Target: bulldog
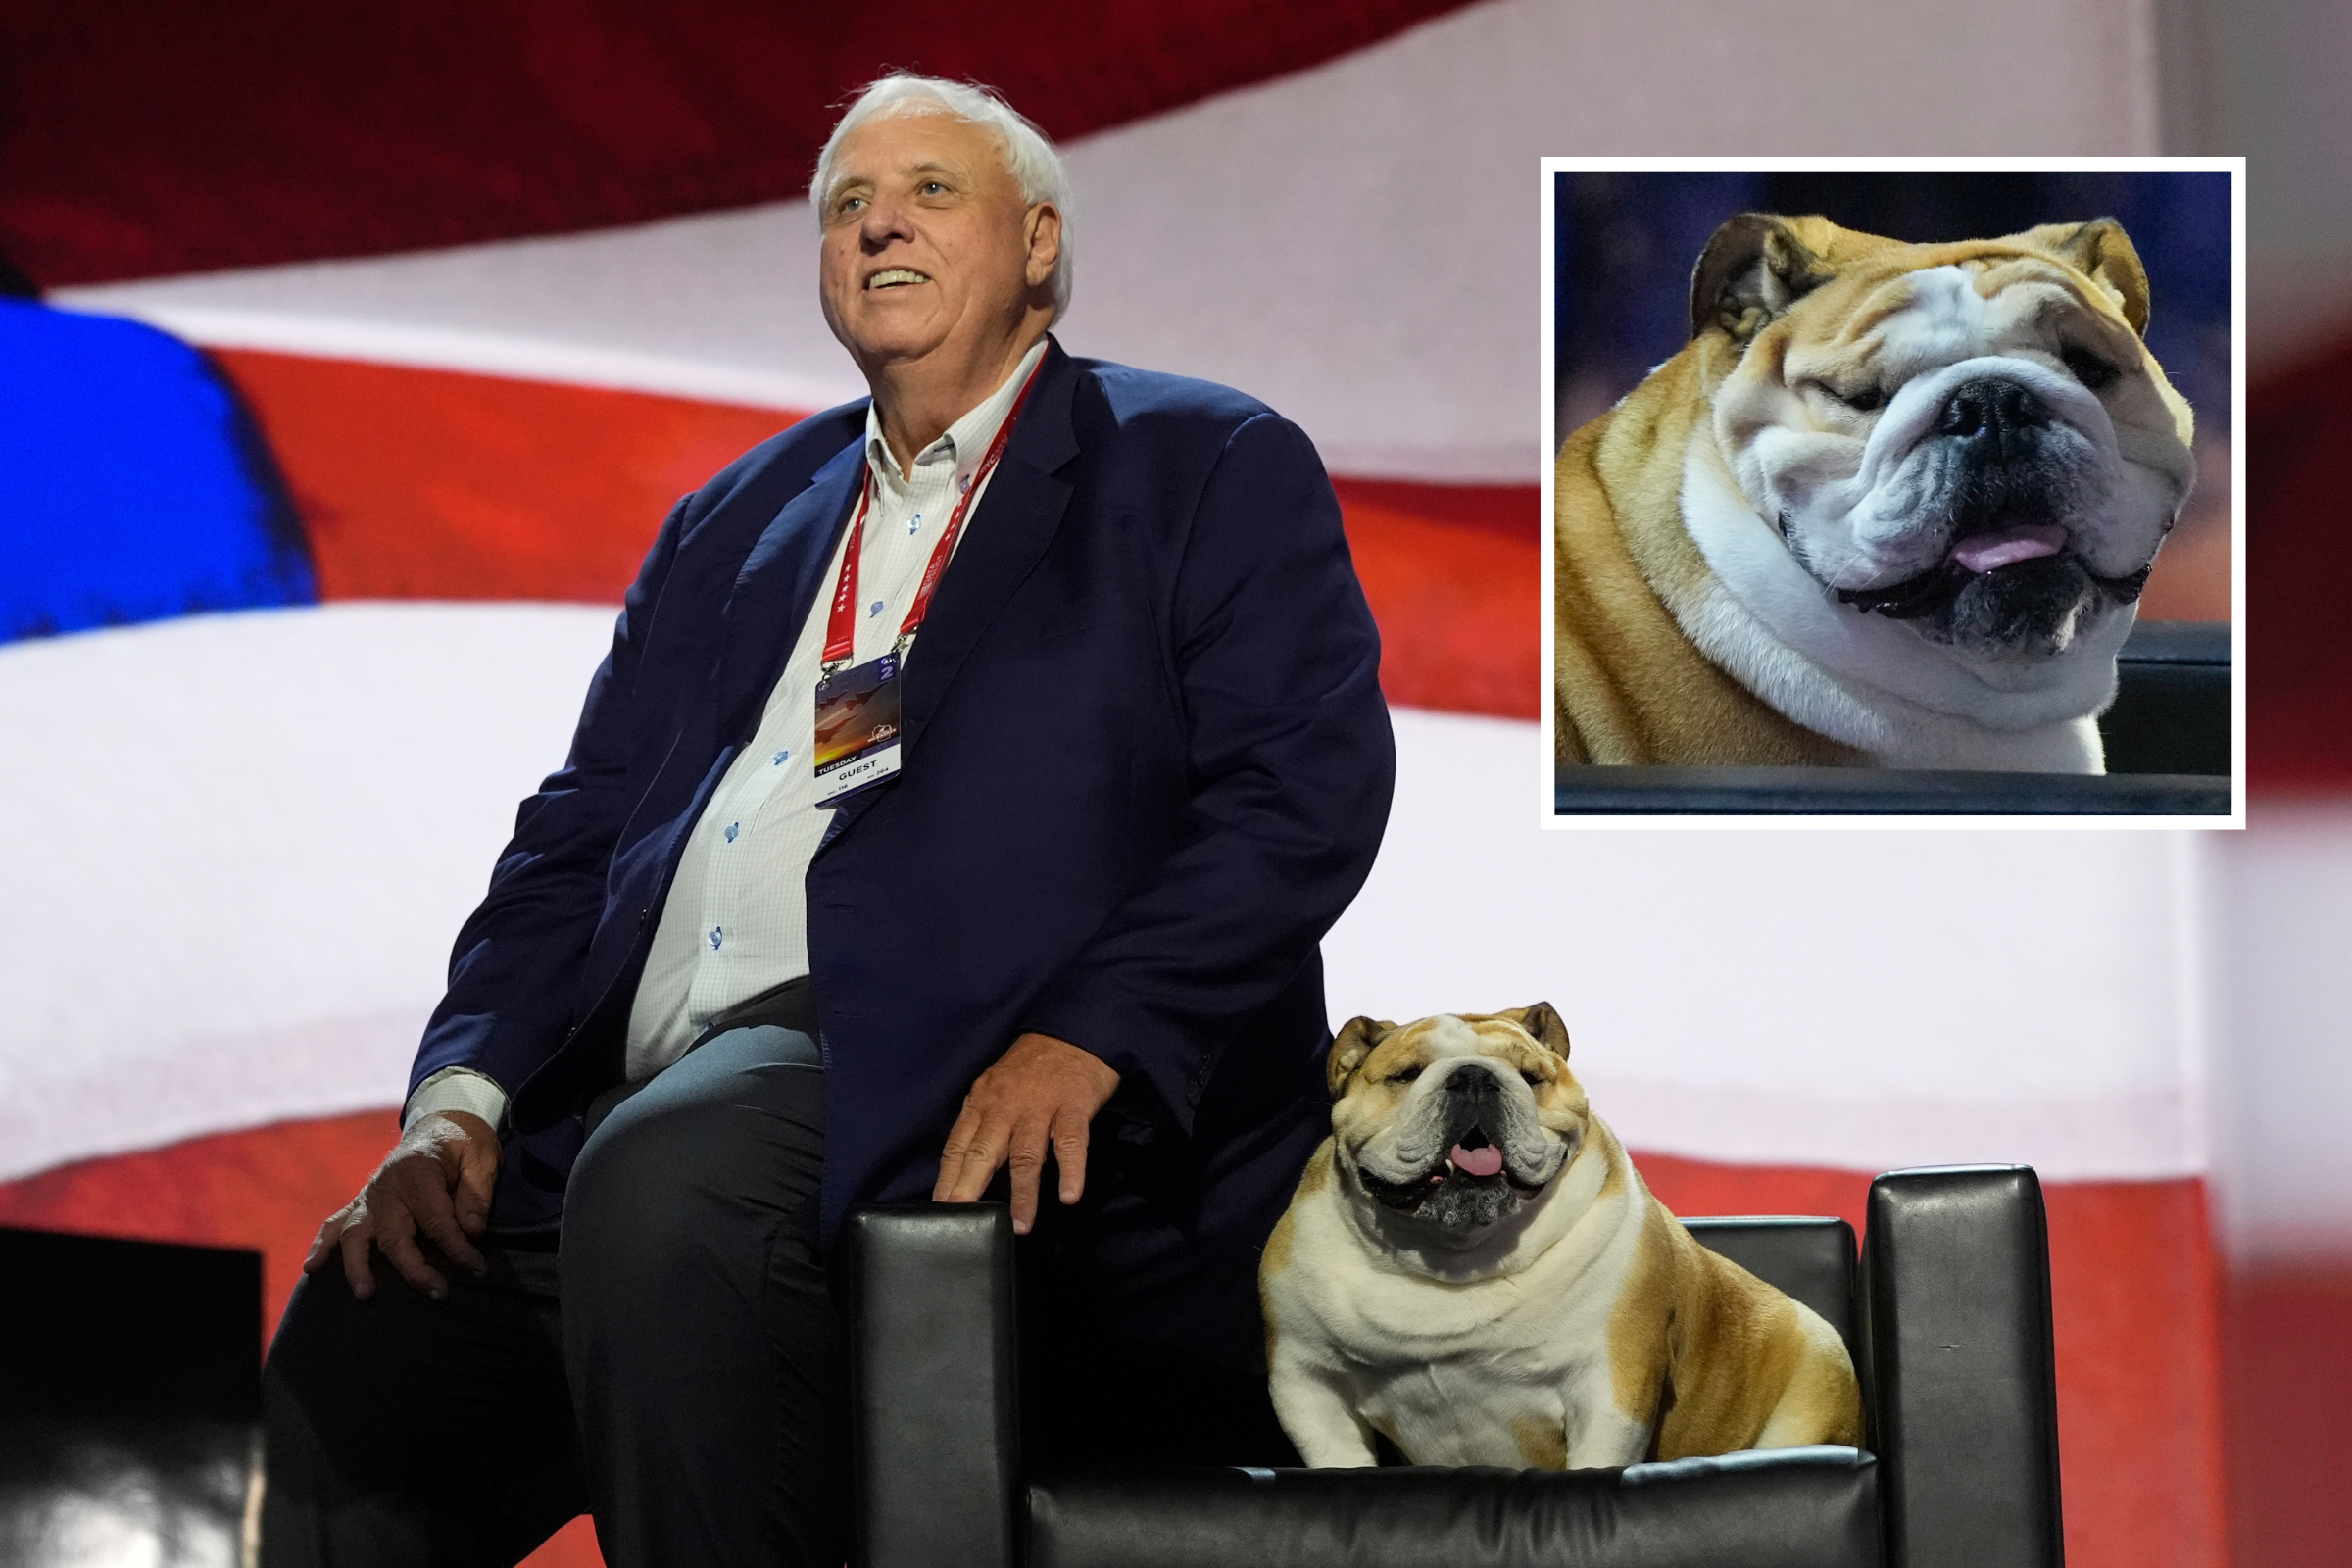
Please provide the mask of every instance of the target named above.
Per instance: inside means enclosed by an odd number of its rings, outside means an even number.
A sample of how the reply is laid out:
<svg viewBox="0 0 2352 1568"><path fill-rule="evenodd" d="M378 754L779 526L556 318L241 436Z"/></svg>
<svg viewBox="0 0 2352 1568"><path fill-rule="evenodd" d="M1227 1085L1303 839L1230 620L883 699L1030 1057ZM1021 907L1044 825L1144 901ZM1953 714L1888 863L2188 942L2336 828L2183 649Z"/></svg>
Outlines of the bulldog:
<svg viewBox="0 0 2352 1568"><path fill-rule="evenodd" d="M1281 1423L1309 1466L1371 1466L1381 1433L1412 1463L1576 1469L1820 1443L1859 1446L1862 1422L1856 1378L1839 1335L1818 1314L1698 1244L1650 1193L1568 1068L1568 1035L1551 1005L1540 1004L1513 1013L1431 1017L1405 1026L1357 1017L1341 1032L1329 1058L1334 1132L1310 1159L1291 1205L1269 1239L1260 1273L1273 1402Z"/></svg>
<svg viewBox="0 0 2352 1568"><path fill-rule="evenodd" d="M2103 772L2096 719L2116 691L2115 662L2154 558L2193 482L2191 412L2144 346L2149 288L2135 250L2113 220L2037 227L2006 238L1920 246L1842 229L1824 218L1733 217L1710 239L1692 276L1690 341L1607 413L1572 434L1555 461L1555 759L1565 763L1796 763Z"/></svg>

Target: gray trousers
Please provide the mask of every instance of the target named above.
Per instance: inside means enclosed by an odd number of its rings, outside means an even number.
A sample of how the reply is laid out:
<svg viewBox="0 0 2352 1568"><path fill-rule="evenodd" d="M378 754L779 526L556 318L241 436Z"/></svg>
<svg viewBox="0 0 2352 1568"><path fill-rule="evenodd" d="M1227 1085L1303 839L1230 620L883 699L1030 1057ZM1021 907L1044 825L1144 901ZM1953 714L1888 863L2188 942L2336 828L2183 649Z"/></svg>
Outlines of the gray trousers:
<svg viewBox="0 0 2352 1568"><path fill-rule="evenodd" d="M441 1303L411 1290L379 1259L375 1297L356 1301L335 1266L302 1280L270 1348L263 1382L268 1451L262 1560L267 1566L514 1564L579 1511L591 1508L610 1568L771 1564L838 1568L849 1552L848 1392L843 1334L817 1251L817 1191L822 1167L824 1081L808 1035L767 1024L720 1033L612 1105L593 1129L568 1184L560 1252L543 1238L492 1238L489 1272L477 1279L437 1258L452 1287Z"/></svg>

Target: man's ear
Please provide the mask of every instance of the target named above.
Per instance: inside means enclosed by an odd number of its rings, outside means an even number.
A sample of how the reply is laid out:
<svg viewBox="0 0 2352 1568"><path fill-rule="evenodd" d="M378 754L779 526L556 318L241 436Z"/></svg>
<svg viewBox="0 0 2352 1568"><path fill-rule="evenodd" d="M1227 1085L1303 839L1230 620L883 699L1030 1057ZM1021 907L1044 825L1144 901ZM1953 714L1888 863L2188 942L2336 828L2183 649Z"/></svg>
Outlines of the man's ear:
<svg viewBox="0 0 2352 1568"><path fill-rule="evenodd" d="M2098 283L2119 308L2133 331L2144 337L2150 311L2149 285L2140 259L2122 225L2110 217L2074 224L2042 224L2014 238L2052 255Z"/></svg>
<svg viewBox="0 0 2352 1568"><path fill-rule="evenodd" d="M1062 239L1061 212L1054 204L1042 202L1029 207L1024 217L1024 234L1028 255L1025 270L1025 279L1032 288L1041 286L1051 279L1059 258Z"/></svg>
<svg viewBox="0 0 2352 1568"><path fill-rule="evenodd" d="M1720 328L1743 342L1835 273L1800 238L1788 220L1772 215L1747 213L1727 220L1710 238L1693 272L1690 299L1691 336Z"/></svg>
<svg viewBox="0 0 2352 1568"><path fill-rule="evenodd" d="M1570 1054L1570 1040L1563 1021L1549 1002L1540 1002L1522 1009L1514 1015L1521 1028L1555 1054L1564 1059Z"/></svg>
<svg viewBox="0 0 2352 1568"><path fill-rule="evenodd" d="M1329 1091L1335 1101L1341 1097L1347 1085L1382 1038L1396 1028L1393 1022L1358 1015L1345 1025L1334 1040L1327 1062L1327 1076Z"/></svg>

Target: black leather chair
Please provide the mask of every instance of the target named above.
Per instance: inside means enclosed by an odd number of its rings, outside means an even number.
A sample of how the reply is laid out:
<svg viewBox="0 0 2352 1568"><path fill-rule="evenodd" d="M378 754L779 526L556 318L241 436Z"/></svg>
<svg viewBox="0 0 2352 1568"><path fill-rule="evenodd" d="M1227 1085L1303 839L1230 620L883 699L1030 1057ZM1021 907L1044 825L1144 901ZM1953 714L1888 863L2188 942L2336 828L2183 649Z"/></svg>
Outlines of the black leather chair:
<svg viewBox="0 0 2352 1568"><path fill-rule="evenodd" d="M2231 807L2231 632L2228 622L2141 622L2134 627L2118 659L2119 695L2099 722L2109 771L2102 776L2004 772L1779 767L1595 766L1560 769L1555 778L1555 812L1562 814L2097 814L2227 815Z"/></svg>
<svg viewBox="0 0 2352 1568"><path fill-rule="evenodd" d="M872 1205L852 1213L849 1236L856 1388L858 1559L862 1568L1223 1568L1237 1564L1361 1568L1543 1564L1563 1568L2056 1568L2062 1557L2046 1239L2039 1186L2031 1168L2004 1166L1902 1171L1874 1182L1858 1269L1850 1227L1836 1218L1700 1219L1688 1222L1704 1243L1812 1305L1843 1333L1863 1380L1870 1448L1813 1447L1568 1473L1418 1467L1325 1471L1227 1467L1028 1467L1022 1457L1015 1242L1002 1205Z"/></svg>
<svg viewBox="0 0 2352 1568"><path fill-rule="evenodd" d="M0 1227L0 1563L31 1567L92 1560L93 1541L109 1541L125 1560L231 1561L248 1545L248 1504L258 1484L262 1266L257 1252Z"/></svg>

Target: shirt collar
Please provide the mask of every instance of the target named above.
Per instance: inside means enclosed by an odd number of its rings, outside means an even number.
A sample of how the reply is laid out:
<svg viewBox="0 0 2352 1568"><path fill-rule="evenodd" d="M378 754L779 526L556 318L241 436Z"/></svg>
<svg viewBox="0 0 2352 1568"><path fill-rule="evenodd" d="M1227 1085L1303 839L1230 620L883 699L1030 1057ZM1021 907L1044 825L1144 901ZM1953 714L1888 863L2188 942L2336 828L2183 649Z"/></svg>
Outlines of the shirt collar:
<svg viewBox="0 0 2352 1568"><path fill-rule="evenodd" d="M960 472L978 466L1028 378L1044 356L1049 340L1042 335L999 387L951 425L939 438L915 456L918 466L943 455L955 463ZM865 433L865 449L869 469L893 492L903 489L906 482L882 432L877 409L869 403Z"/></svg>

